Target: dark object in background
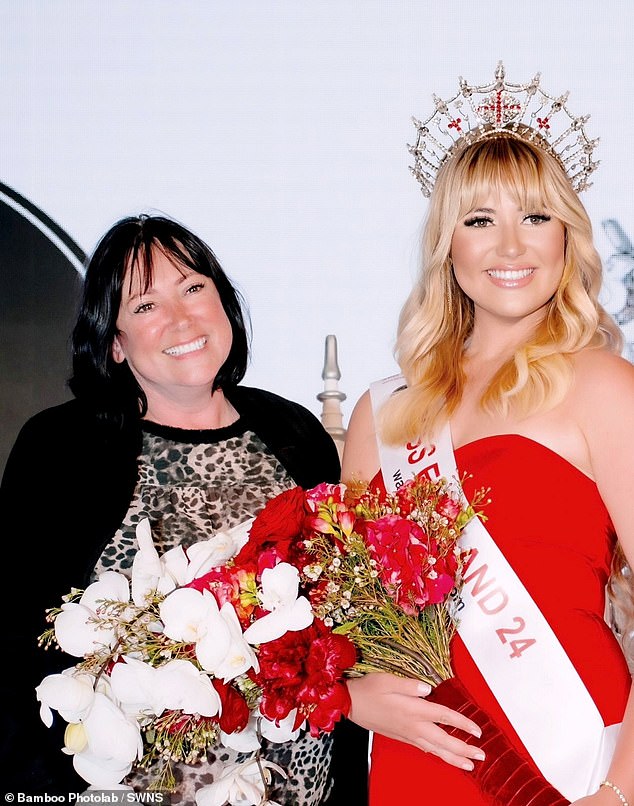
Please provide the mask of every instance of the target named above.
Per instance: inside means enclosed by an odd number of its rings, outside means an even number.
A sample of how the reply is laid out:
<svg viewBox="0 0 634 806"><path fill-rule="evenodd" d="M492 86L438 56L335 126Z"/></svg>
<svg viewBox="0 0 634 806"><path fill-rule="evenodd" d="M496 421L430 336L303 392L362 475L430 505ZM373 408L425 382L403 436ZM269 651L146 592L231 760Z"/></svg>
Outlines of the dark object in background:
<svg viewBox="0 0 634 806"><path fill-rule="evenodd" d="M0 476L20 426L32 413L72 398L65 384L70 372L69 336L74 321L81 285L81 272L85 254L61 228L33 204L12 189L0 182L0 423Z"/></svg>

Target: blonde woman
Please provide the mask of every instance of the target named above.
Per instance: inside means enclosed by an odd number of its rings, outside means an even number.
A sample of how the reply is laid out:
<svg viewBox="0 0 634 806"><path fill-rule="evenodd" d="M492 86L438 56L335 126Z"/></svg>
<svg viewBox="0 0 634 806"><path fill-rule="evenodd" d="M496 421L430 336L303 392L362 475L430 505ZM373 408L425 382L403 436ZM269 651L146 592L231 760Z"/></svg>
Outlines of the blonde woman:
<svg viewBox="0 0 634 806"><path fill-rule="evenodd" d="M351 681L352 719L374 732L370 781L371 806L395 804L533 804L568 803L609 806L634 803L634 700L625 652L604 618L606 585L612 569L611 592L631 610L632 592L622 567L634 564L634 473L634 368L620 356L621 333L598 303L602 267L593 243L590 220L578 196L595 166L582 118L574 118L565 107L565 97L553 98L539 88L539 76L527 85L507 84L501 64L491 85L473 88L462 81L459 94L448 102L436 101L436 112L418 127L414 172L430 200L423 241L421 274L400 316L396 354L402 375L380 398L374 387L358 401L350 422L343 462L343 480L362 479L390 487L385 456L415 471L422 446L450 439L449 450L468 496L476 487L491 487L488 516L464 592L463 624L453 643L453 671L475 703L490 716L552 794L525 800L509 780L498 800L479 783L478 770L492 762L474 740L481 727L441 702L426 700L427 685L379 673ZM431 460L424 470L442 475L445 468ZM557 114L564 120L559 140L555 124Z"/></svg>

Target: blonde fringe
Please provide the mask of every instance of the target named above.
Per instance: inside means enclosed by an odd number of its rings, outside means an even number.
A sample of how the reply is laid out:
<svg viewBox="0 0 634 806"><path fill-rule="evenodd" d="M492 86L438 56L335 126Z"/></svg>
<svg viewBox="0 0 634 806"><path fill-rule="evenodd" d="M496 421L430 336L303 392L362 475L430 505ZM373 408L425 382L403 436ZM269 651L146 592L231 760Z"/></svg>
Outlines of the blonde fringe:
<svg viewBox="0 0 634 806"><path fill-rule="evenodd" d="M453 278L450 253L453 230L459 219L492 187L505 187L527 209L545 207L565 224L566 236L565 265L560 287L549 304L547 314L529 342L521 347L497 372L480 401L484 410L505 416L512 412L519 415L551 408L563 400L573 380L572 355L586 348L606 349L619 354L623 347L622 332L598 302L602 279L602 262L593 244L591 224L586 212L555 159L533 146L513 139L502 138L473 145L441 169L429 208L422 245L422 271L400 314L395 355L408 386L388 401L378 415L378 430L385 443L399 445L408 441L428 438L454 413L464 391L463 350L473 326L473 307ZM608 591L626 657L634 670L634 578L618 545Z"/></svg>

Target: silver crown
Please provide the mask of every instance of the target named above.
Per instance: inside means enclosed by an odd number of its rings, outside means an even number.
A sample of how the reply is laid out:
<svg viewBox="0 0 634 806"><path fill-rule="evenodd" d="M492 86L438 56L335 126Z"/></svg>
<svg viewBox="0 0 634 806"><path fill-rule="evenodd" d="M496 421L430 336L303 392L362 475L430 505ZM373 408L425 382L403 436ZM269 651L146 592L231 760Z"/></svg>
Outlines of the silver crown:
<svg viewBox="0 0 634 806"><path fill-rule="evenodd" d="M591 140L586 136L585 125L590 116L574 117L566 107L569 92L554 98L540 87L540 72L528 84L514 84L506 81L503 64L499 61L493 82L482 86L469 85L461 76L459 92L446 102L433 95L435 110L423 123L412 117L418 133L416 144L407 148L416 160L410 168L426 197L430 197L440 166L472 143L503 133L531 142L555 156L563 166L574 189L579 193L592 185L588 179L599 163L592 158L598 139Z"/></svg>

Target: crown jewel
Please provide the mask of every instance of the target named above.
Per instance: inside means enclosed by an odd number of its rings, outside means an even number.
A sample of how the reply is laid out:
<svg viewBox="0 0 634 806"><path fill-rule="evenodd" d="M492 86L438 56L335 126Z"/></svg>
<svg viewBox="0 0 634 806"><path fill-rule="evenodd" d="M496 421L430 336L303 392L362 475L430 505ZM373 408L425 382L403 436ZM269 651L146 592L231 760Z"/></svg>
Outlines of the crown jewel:
<svg viewBox="0 0 634 806"><path fill-rule="evenodd" d="M590 116L574 117L566 107L569 92L557 97L549 95L541 88L539 72L528 84L514 84L506 81L503 63L498 62L494 81L485 85L469 85L461 76L459 80L460 88L456 95L445 101L433 95L435 110L424 122L412 118L418 133L416 144L407 148L416 160L410 168L426 197L430 196L438 171L442 164L471 144L503 133L533 143L556 157L565 170L574 189L579 193L592 185L587 179L600 164L591 157L599 139L590 140L586 135L585 124Z"/></svg>

